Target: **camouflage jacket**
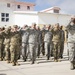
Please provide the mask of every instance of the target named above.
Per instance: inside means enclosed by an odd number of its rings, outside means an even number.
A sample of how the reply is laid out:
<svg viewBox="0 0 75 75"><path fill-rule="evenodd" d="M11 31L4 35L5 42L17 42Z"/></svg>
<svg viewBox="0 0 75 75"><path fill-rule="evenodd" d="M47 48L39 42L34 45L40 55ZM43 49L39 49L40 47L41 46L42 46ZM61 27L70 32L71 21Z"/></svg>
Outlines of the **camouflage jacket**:
<svg viewBox="0 0 75 75"><path fill-rule="evenodd" d="M15 31L17 32L11 32L11 36L10 45L21 45L22 41L21 35L20 31Z"/></svg>

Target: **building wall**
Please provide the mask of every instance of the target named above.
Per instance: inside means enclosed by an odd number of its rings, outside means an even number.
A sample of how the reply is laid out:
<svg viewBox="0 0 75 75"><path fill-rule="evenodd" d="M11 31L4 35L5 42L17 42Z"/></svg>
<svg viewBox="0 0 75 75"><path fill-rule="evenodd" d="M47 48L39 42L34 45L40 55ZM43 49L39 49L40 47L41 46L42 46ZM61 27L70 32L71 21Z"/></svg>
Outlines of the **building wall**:
<svg viewBox="0 0 75 75"><path fill-rule="evenodd" d="M22 26L26 24L30 26L31 26L32 23L34 23L38 24L38 15L34 13L35 14L31 13L33 14L29 13L15 13L14 17L15 16L14 20L15 18L15 24L16 24L22 27Z"/></svg>
<svg viewBox="0 0 75 75"><path fill-rule="evenodd" d="M7 7L7 3L10 3L10 8L8 8L14 11L33 11L34 9L34 5L30 4L31 3L19 2L15 0L0 0L0 5L3 7ZM30 10L27 10L27 6L30 6ZM17 8L17 5L20 5L20 9Z"/></svg>
<svg viewBox="0 0 75 75"><path fill-rule="evenodd" d="M27 11L27 8L27 5L22 4L24 5L21 4L21 9L18 9L17 6L18 4L19 6L18 1L16 5L15 1L17 0L0 0L0 25L3 26L7 26L5 25L9 26L15 24L15 20L14 16L15 18L14 11ZM9 21L7 23L6 21L4 22L1 21L2 18L6 18L4 19L8 18L6 16L4 17L1 16L2 13L6 13L4 14L8 13L9 15L8 19L9 17ZM28 10L29 11L33 11L34 10L34 6L32 6L31 5L30 10ZM10 3L10 7L7 7L7 3ZM28 5L29 5L29 4L28 3Z"/></svg>
<svg viewBox="0 0 75 75"><path fill-rule="evenodd" d="M71 15L63 14L59 14L47 13L38 13L38 22L41 26L42 25L46 24L44 25L49 24L55 25L53 24L58 23L61 25L67 26L66 25L68 24L71 17Z"/></svg>
<svg viewBox="0 0 75 75"><path fill-rule="evenodd" d="M8 25L12 25L14 23L13 16L13 10L10 8L8 8L6 2L0 2L0 25L3 26ZM1 13L6 13L4 14L9 13L9 18L8 16L9 20L7 23L6 21L4 22L1 21L2 18ZM6 17L7 16L3 17L6 18Z"/></svg>
<svg viewBox="0 0 75 75"><path fill-rule="evenodd" d="M57 23L61 24L59 25L64 25L64 26L68 25L69 21L71 17L71 15L63 14L58 14L46 13L42 13L38 12L36 13L30 12L32 13L26 12L19 12L18 11L14 12L15 25L16 24L20 26L23 26L25 24L32 25L30 24L35 23L42 27L44 25L48 25L49 24L53 25Z"/></svg>

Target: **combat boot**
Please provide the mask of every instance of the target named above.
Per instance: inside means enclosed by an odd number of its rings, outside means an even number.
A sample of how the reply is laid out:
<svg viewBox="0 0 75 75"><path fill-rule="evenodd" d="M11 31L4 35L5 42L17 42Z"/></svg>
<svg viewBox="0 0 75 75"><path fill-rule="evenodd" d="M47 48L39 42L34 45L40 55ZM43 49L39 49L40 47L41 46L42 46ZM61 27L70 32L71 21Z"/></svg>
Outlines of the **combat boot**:
<svg viewBox="0 0 75 75"><path fill-rule="evenodd" d="M0 57L0 61L3 61L2 57L1 59Z"/></svg>
<svg viewBox="0 0 75 75"><path fill-rule="evenodd" d="M6 61L5 57L3 60L4 61Z"/></svg>
<svg viewBox="0 0 75 75"><path fill-rule="evenodd" d="M16 66L17 66L21 65L17 63L19 62L16 62Z"/></svg>
<svg viewBox="0 0 75 75"><path fill-rule="evenodd" d="M7 63L10 63L9 59L8 61L7 59Z"/></svg>
<svg viewBox="0 0 75 75"><path fill-rule="evenodd" d="M31 64L34 64L36 62L32 61Z"/></svg>
<svg viewBox="0 0 75 75"><path fill-rule="evenodd" d="M59 60L58 58L58 62L61 62L60 58Z"/></svg>
<svg viewBox="0 0 75 75"><path fill-rule="evenodd" d="M12 62L12 66L16 66L16 63L14 62Z"/></svg>
<svg viewBox="0 0 75 75"><path fill-rule="evenodd" d="M75 68L75 61L74 63L74 70Z"/></svg>
<svg viewBox="0 0 75 75"><path fill-rule="evenodd" d="M12 63L12 61L9 62Z"/></svg>
<svg viewBox="0 0 75 75"><path fill-rule="evenodd" d="M74 63L72 61L71 64L70 69L73 70L74 70Z"/></svg>
<svg viewBox="0 0 75 75"><path fill-rule="evenodd" d="M54 62L58 62L58 60L56 59L54 59Z"/></svg>

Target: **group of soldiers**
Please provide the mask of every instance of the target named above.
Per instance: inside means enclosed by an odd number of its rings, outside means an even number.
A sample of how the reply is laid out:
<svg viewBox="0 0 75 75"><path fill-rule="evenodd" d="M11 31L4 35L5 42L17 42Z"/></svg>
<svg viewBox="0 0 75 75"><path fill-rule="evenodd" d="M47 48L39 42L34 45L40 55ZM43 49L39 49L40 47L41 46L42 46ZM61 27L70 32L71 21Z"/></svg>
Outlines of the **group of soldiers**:
<svg viewBox="0 0 75 75"><path fill-rule="evenodd" d="M19 60L21 55L24 61L27 61L28 57L30 60L32 65L33 64L34 64L36 60L37 56L39 58L41 54L42 54L42 55L47 57L47 61L48 59L49 61L50 57L54 57L54 61L56 62L60 62L60 59L64 58L63 57L64 44L65 38L65 33L63 29L63 26L60 26L59 23L58 23L53 26L49 25L46 26L45 24L44 26L41 30L39 26L36 26L36 25L34 22L30 28L28 25L25 25L21 28L16 25L13 25L11 28L11 26L4 28L5 27L0 27L0 61L4 61L3 60L7 61L7 63L12 63L13 66L19 65L18 62L18 58ZM67 36L68 40L67 43L69 51L69 58L71 65L71 70L74 70L75 68L75 17L73 18L71 18L71 20L69 24L67 25L66 30L68 37Z"/></svg>
<svg viewBox="0 0 75 75"><path fill-rule="evenodd" d="M57 62L59 62L61 57L62 59L63 57L64 44L65 36L63 29L62 31L63 26L60 26L59 23L55 24L53 27L50 25L44 26L41 30L39 26L36 26L36 25L34 22L30 28L28 25L25 25L21 28L20 29L17 25L13 25L11 28L10 26L5 28L1 28L0 26L0 58L1 62L3 60L7 61L7 63L12 63L13 66L19 65L18 63L18 59L20 59L21 54L22 56L24 61L25 61L29 58L31 62L31 64L34 64L37 57L39 58L41 53L42 55L47 57L47 60L49 60L49 58L53 56L54 57L54 61Z"/></svg>

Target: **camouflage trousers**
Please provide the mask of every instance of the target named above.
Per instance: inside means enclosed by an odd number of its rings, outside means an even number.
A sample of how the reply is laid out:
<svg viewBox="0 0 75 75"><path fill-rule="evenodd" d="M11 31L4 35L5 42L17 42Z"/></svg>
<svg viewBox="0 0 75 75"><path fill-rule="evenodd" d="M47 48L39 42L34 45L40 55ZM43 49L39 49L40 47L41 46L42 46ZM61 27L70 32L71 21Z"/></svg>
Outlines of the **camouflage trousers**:
<svg viewBox="0 0 75 75"><path fill-rule="evenodd" d="M38 43L36 48L37 54L38 58L39 57L42 51L42 44L40 43Z"/></svg>
<svg viewBox="0 0 75 75"><path fill-rule="evenodd" d="M60 44L60 57L63 57L64 45L64 41L61 41Z"/></svg>
<svg viewBox="0 0 75 75"><path fill-rule="evenodd" d="M45 47L44 45L45 49L45 55L46 55L50 56L52 48L52 43L46 42L45 43Z"/></svg>
<svg viewBox="0 0 75 75"><path fill-rule="evenodd" d="M5 47L5 60L10 60L10 44L6 44Z"/></svg>
<svg viewBox="0 0 75 75"><path fill-rule="evenodd" d="M75 43L68 43L69 54L69 58L70 62L75 62Z"/></svg>
<svg viewBox="0 0 75 75"><path fill-rule="evenodd" d="M22 51L22 56L24 60L27 58L28 54L28 44L24 43L22 43L22 49L21 53Z"/></svg>
<svg viewBox="0 0 75 75"><path fill-rule="evenodd" d="M54 47L53 51L54 59L59 59L60 57L60 43L58 42L53 42Z"/></svg>
<svg viewBox="0 0 75 75"><path fill-rule="evenodd" d="M29 44L29 49L28 54L29 52L29 58L34 61L36 60L36 52L37 54L36 48L36 44Z"/></svg>
<svg viewBox="0 0 75 75"><path fill-rule="evenodd" d="M42 55L45 55L45 51L44 42L42 42L42 50L41 48Z"/></svg>
<svg viewBox="0 0 75 75"><path fill-rule="evenodd" d="M11 62L17 62L18 59L20 54L20 45L11 45L10 48L11 58Z"/></svg>
<svg viewBox="0 0 75 75"><path fill-rule="evenodd" d="M4 54L3 45L1 43L0 46L0 58L2 58L3 60Z"/></svg>

